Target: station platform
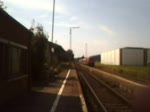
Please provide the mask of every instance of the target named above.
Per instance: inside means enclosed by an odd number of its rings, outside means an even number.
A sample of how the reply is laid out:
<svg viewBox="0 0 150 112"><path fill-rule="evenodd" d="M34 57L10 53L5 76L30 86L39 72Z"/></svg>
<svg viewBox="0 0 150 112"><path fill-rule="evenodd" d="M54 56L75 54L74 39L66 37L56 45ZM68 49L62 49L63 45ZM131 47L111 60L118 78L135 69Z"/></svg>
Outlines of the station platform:
<svg viewBox="0 0 150 112"><path fill-rule="evenodd" d="M6 104L0 109L0 112L42 112L87 112L87 108L83 97L81 87L75 69L71 69L67 71L65 71L57 76L55 79L56 80L50 81L50 83L48 85L44 86L33 87L31 93L17 98L11 101L10 101Z"/></svg>

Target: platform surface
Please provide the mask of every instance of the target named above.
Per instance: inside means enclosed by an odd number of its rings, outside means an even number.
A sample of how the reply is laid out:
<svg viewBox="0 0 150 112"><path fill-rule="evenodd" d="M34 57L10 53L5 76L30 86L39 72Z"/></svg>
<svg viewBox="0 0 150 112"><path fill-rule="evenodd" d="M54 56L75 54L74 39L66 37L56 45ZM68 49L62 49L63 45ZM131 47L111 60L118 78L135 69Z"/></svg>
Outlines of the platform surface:
<svg viewBox="0 0 150 112"><path fill-rule="evenodd" d="M87 112L86 106L84 100L79 82L76 72L74 69L70 69L72 70L65 71L57 76L55 79L55 81L50 82L48 85L39 87L33 87L31 93L29 94L27 94L10 101L7 103L2 107L1 106L0 112Z"/></svg>

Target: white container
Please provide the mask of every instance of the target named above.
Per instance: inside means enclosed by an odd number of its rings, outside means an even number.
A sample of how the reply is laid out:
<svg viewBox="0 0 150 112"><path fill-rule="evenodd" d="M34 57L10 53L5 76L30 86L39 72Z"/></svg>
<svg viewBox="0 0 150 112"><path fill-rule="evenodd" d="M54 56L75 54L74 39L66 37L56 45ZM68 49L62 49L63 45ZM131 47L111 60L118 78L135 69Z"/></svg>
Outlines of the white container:
<svg viewBox="0 0 150 112"><path fill-rule="evenodd" d="M150 65L150 49L146 49L146 63L144 64Z"/></svg>
<svg viewBox="0 0 150 112"><path fill-rule="evenodd" d="M122 48L121 55L122 55L122 59L120 60L122 60L121 65L144 65L144 48Z"/></svg>
<svg viewBox="0 0 150 112"><path fill-rule="evenodd" d="M144 65L144 48L137 48L131 47L127 47L125 48L121 48L107 52L101 54L101 62L102 64L115 65ZM147 54L149 57L148 59L150 59L150 49L149 50Z"/></svg>

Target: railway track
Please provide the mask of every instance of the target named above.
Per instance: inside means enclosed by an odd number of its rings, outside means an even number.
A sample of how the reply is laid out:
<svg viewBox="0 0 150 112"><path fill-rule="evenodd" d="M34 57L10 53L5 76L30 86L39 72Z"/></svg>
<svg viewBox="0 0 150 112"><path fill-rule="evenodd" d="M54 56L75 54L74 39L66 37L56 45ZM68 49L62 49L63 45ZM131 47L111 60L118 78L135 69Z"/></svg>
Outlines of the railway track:
<svg viewBox="0 0 150 112"><path fill-rule="evenodd" d="M96 100L92 101L93 102L95 101L97 106L96 107L96 111L99 112L99 111L102 112L133 112L132 107L129 101L125 97L121 95L113 89L111 88L107 85L94 76L80 69L77 69L78 74L81 82L83 83L83 82L85 83L81 85L87 86L86 87L86 92L87 91L86 94L89 94L89 91L91 95L88 95L88 96L93 98L90 98L90 101L94 99ZM88 89L88 92L87 90Z"/></svg>

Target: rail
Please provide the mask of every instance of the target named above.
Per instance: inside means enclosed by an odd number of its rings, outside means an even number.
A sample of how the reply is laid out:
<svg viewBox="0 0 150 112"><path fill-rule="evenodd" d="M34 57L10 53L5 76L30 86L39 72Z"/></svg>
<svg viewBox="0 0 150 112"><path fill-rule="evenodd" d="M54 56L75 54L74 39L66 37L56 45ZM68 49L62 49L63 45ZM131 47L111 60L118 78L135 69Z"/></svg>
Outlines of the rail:
<svg viewBox="0 0 150 112"><path fill-rule="evenodd" d="M95 77L94 77L88 73L84 72L86 71L78 70L79 76L80 78L81 76L82 81L84 81L91 92L98 103L100 109L101 107L101 111L106 112L111 112L109 111L117 112L115 111L120 112L118 111L125 112L132 112L132 106L130 102L125 97L121 95L117 92L101 81Z"/></svg>

